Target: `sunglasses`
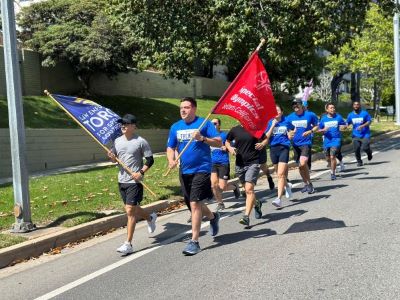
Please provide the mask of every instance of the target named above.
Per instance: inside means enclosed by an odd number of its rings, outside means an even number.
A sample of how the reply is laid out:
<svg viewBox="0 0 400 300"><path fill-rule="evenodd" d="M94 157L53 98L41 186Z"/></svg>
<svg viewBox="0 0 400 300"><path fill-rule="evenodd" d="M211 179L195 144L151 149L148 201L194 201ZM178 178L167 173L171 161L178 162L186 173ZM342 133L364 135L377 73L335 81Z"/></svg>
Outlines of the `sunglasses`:
<svg viewBox="0 0 400 300"><path fill-rule="evenodd" d="M219 125L218 122L211 122L215 125Z"/></svg>

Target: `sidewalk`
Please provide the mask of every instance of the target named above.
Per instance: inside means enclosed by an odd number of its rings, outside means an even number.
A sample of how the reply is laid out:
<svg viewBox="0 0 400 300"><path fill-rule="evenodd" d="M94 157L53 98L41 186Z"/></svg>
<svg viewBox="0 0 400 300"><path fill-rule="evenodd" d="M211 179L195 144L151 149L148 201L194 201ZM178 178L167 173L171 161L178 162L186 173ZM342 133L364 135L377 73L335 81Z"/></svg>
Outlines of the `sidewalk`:
<svg viewBox="0 0 400 300"><path fill-rule="evenodd" d="M32 257L36 257L55 248L64 246L70 243L77 242L95 235L109 232L110 230L122 227L126 225L126 218L125 214L119 214L106 217L76 226L69 228L62 227L46 228L40 228L29 233L19 234L25 237L29 237L27 241L6 248L0 249L0 269L8 266L14 262L23 260ZM175 209L179 204L179 200L161 200L142 207L147 211L152 212L154 211L159 213L168 209ZM43 172L33 175L36 176L43 176L76 171L111 164L109 163L99 163L61 169ZM399 129L398 130L382 134L372 138L373 142L388 138L399 133ZM342 152L347 153L352 152L352 144L342 146ZM313 154L313 161L324 159L324 153ZM298 166L293 160L289 164L290 168ZM236 183L239 179L235 178L228 182ZM274 169L270 167L271 173Z"/></svg>

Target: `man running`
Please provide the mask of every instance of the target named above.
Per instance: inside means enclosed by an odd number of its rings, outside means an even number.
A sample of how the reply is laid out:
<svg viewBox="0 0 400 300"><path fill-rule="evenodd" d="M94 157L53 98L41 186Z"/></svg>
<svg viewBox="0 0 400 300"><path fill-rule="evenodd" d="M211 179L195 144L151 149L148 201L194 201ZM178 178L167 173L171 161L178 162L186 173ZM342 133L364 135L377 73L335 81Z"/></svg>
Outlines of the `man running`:
<svg viewBox="0 0 400 300"><path fill-rule="evenodd" d="M202 216L206 216L210 221L210 232L212 236L217 235L219 230L219 213L210 211L204 201L212 197L210 176L212 164L210 146L217 147L222 147L221 140L214 126L210 121L206 121L203 127L199 131L198 129L205 119L197 116L196 117L197 104L196 100L190 97L186 97L181 100L180 107L180 114L182 119L172 125L170 129L167 145L167 158L171 169L176 167L175 150L181 153L184 148L192 137L194 138L180 158L180 181L185 201L190 203L192 218L191 222L192 226L192 238L183 250L183 254L188 255L194 255L200 252L199 238Z"/></svg>
<svg viewBox="0 0 400 300"><path fill-rule="evenodd" d="M357 161L357 166L363 166L363 162L361 158L361 149L367 154L368 161L372 160L372 152L370 148L370 130L371 118L368 112L361 109L360 101L356 100L357 101L353 101L353 111L348 114L347 121L348 125L352 125L352 131L353 147L355 152L355 156Z"/></svg>
<svg viewBox="0 0 400 300"><path fill-rule="evenodd" d="M335 105L332 103L328 103L326 106L326 114L322 116L319 125L319 132L323 132L323 146L326 157L330 162L331 174L331 180L336 180L336 168L337 164L336 157L342 157L341 152L341 140L342 136L341 131L347 127L345 121L339 113L337 115Z"/></svg>
<svg viewBox="0 0 400 300"><path fill-rule="evenodd" d="M216 118L211 121L217 130L218 134L222 141L222 147L211 147L212 166L211 175L211 180L212 188L215 199L217 202L217 211L225 209L222 197L222 192L228 190L228 180L230 177L230 172L229 153L225 145L227 134L221 130L221 119ZM240 194L239 185L233 186L233 191L236 199L240 198Z"/></svg>
<svg viewBox="0 0 400 300"><path fill-rule="evenodd" d="M126 114L123 118L118 120L121 125L122 136L118 137L114 142L114 144L108 154L111 161L115 163L117 158L133 171L133 174L128 173L122 166L119 166L118 181L119 190L124 204L127 217L127 240L116 250L124 255L133 253L132 241L136 223L138 218L142 218L148 221L148 233L154 233L156 226L156 221L157 217L156 213L149 214L140 207L140 203L143 198L143 185L140 183L148 169L153 165L154 161L151 149L147 141L136 134L136 117L130 114ZM143 165L143 157L146 161Z"/></svg>
<svg viewBox="0 0 400 300"><path fill-rule="evenodd" d="M241 124L232 128L229 132L225 143L226 147L231 154L236 156L236 161L235 172L241 183L244 187L246 195L246 199L245 212L239 223L248 227L250 224L249 216L254 206L256 220L257 219L261 219L262 215L261 207L262 205L260 201L256 199L254 188L257 182L260 170L259 150L263 148L260 146L257 150L256 145L260 144L258 139L252 136ZM231 146L233 139L235 142L235 148Z"/></svg>
<svg viewBox="0 0 400 300"><path fill-rule="evenodd" d="M295 160L299 166L299 172L304 183L304 188L300 191L303 193L308 192L308 194L314 193L314 188L311 182L308 162L311 161L312 134L318 130L318 119L315 114L307 110L305 110L301 99L294 99L292 102L292 107L294 111L286 118L295 128L292 140Z"/></svg>

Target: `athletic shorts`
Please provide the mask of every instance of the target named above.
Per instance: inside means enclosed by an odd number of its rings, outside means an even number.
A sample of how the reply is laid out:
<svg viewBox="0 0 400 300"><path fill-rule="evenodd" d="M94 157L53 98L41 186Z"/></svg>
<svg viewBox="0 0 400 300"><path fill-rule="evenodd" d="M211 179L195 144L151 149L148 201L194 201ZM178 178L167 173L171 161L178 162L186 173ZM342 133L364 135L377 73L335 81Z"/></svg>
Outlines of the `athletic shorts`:
<svg viewBox="0 0 400 300"><path fill-rule="evenodd" d="M179 178L180 180L182 190L184 198L186 202L191 201L196 201L194 202L200 201L211 198L213 197L211 186L210 173L195 173L193 174L180 174Z"/></svg>
<svg viewBox="0 0 400 300"><path fill-rule="evenodd" d="M261 151L260 149L259 158L259 163L261 164L265 164L267 161L267 154L266 147L264 147Z"/></svg>
<svg viewBox="0 0 400 300"><path fill-rule="evenodd" d="M332 147L324 148L324 152L326 156L335 156L339 158L340 156L341 158L341 146L337 147Z"/></svg>
<svg viewBox="0 0 400 300"><path fill-rule="evenodd" d="M296 146L293 145L294 155L294 159L298 164L300 161L300 156L308 157L309 160L311 160L311 147L310 145L306 145Z"/></svg>
<svg viewBox="0 0 400 300"><path fill-rule="evenodd" d="M242 184L246 183L244 182L249 182L254 184L255 185L256 185L260 171L260 164L250 164L252 165L242 167L240 166L236 166L235 169L236 176L237 176Z"/></svg>
<svg viewBox="0 0 400 300"><path fill-rule="evenodd" d="M143 198L143 185L140 183L119 183L119 191L122 198L124 204L126 205L130 205L134 206L139 205Z"/></svg>
<svg viewBox="0 0 400 300"><path fill-rule="evenodd" d="M289 159L289 148L288 146L280 145L275 145L270 147L270 155L272 163L275 165L279 163L288 163Z"/></svg>
<svg viewBox="0 0 400 300"><path fill-rule="evenodd" d="M221 179L226 180L230 179L230 165L228 164L213 164L212 167L212 173L217 173L218 178Z"/></svg>

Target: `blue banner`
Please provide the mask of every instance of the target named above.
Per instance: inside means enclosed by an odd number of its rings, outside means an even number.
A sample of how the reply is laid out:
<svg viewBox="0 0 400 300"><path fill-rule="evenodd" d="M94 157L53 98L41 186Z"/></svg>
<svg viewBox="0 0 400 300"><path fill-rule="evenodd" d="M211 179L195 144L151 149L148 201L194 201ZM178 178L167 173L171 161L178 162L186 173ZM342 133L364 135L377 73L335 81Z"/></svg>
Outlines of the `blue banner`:
<svg viewBox="0 0 400 300"><path fill-rule="evenodd" d="M102 144L105 145L122 134L121 131L120 124L116 121L121 118L115 113L109 109L98 104L90 100L75 97L52 94L51 96L83 126Z"/></svg>

